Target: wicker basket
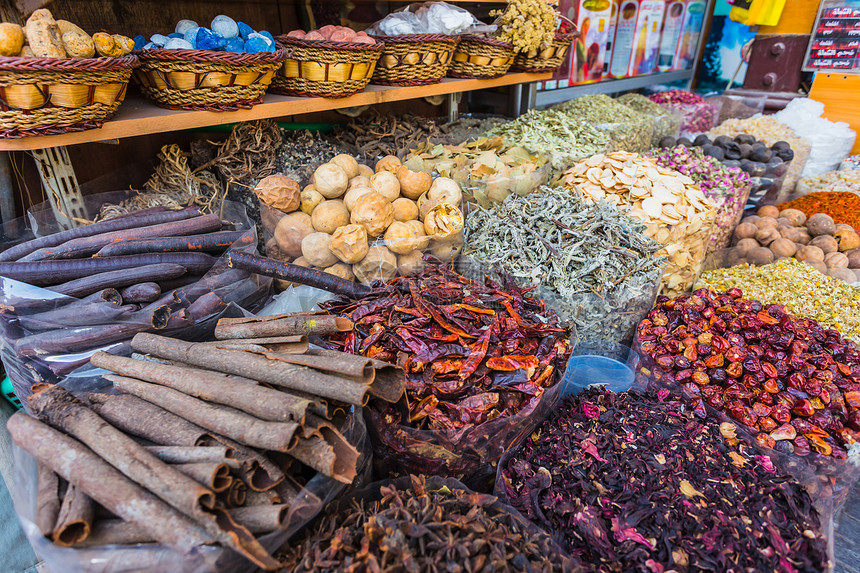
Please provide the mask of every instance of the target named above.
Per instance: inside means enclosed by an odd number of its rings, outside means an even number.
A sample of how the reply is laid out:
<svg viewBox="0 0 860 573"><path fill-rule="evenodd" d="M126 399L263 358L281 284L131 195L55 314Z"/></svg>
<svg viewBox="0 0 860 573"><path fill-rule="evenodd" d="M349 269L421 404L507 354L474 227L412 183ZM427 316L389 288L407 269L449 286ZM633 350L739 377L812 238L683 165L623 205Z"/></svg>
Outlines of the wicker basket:
<svg viewBox="0 0 860 573"><path fill-rule="evenodd" d="M554 71L561 67L568 49L573 42L578 37L578 33L569 33L567 34L556 34L553 42L548 48L541 50L536 50L526 53L517 53L511 66L509 71L536 73Z"/></svg>
<svg viewBox="0 0 860 573"><path fill-rule="evenodd" d="M373 45L362 43L335 42L324 40L307 40L288 37L284 35L277 38L278 42L286 48L288 54L273 80L270 91L284 95L335 98L347 97L365 88L370 81L383 48L382 41Z"/></svg>
<svg viewBox="0 0 860 573"><path fill-rule="evenodd" d="M507 72L514 60L514 49L513 44L477 35L463 35L454 53L447 75L451 77L462 78L485 79L500 77Z"/></svg>
<svg viewBox="0 0 860 573"><path fill-rule="evenodd" d="M374 36L384 43L384 49L372 78L372 84L411 86L439 83L446 74L454 52L459 42L459 37L436 34L406 34L391 36Z"/></svg>
<svg viewBox="0 0 860 573"><path fill-rule="evenodd" d="M215 111L234 111L240 109L248 109L261 102L264 94L288 51L282 48L274 52L250 53L240 53L200 50L156 49L135 52L140 57L140 67L135 70L134 76L143 93L161 107L171 109Z"/></svg>
<svg viewBox="0 0 860 573"><path fill-rule="evenodd" d="M115 113L125 96L127 85L133 69L139 62L135 56L130 55L122 57L65 58L0 57L0 138L15 138L37 135L52 135L98 128Z"/></svg>

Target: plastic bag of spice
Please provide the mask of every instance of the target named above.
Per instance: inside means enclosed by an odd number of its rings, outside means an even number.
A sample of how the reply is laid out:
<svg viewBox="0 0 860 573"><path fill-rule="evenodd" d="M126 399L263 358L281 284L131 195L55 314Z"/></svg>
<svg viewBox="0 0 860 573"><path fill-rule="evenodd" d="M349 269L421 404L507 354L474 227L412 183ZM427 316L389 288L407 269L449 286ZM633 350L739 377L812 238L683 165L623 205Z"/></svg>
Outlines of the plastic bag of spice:
<svg viewBox="0 0 860 573"><path fill-rule="evenodd" d="M685 402L664 392L644 392L639 389L617 393L591 388L561 402L558 408L519 449L509 451L500 463L494 492L503 502L510 503L537 524L547 529L567 552L599 570L682 570L694 563L697 569L726 570L730 569L827 571L832 563L832 511L813 508L815 493L808 493L758 451L753 442L734 432L735 425L699 421Z"/></svg>
<svg viewBox="0 0 860 573"><path fill-rule="evenodd" d="M468 484L480 484L491 477L495 463L505 450L520 441L555 403L570 349L569 332L546 305L509 282L473 281L436 260L427 259L425 268L416 276L394 278L386 284L376 283L374 293L358 301L340 298L320 304L324 310L351 318L356 326L353 332L324 335L321 340L326 347L402 365L407 373L406 395L395 405L373 401L364 409L374 444L374 466L378 476L409 472L458 477Z"/></svg>
<svg viewBox="0 0 860 573"><path fill-rule="evenodd" d="M241 313L242 308L252 311L262 306L270 295L271 280L227 267L219 255L230 250L256 251L256 233L242 206L226 200L216 214L202 215L193 210L148 212L108 221L104 225L134 224L135 228L111 231L136 236L144 229L156 229L149 239L92 243L96 237L77 238L74 252L63 246L44 246L31 256L26 242L4 253L13 262L0 262L0 334L0 353L19 399L24 400L35 382L60 383L72 390L90 375L89 357L97 351L130 354L128 342L137 332L152 331L196 340L210 335L219 317ZM41 205L30 211L30 224L38 237L50 240L61 227L52 210ZM118 203L128 192L86 196L87 212L97 212L101 203ZM78 258L39 259L41 251L60 250ZM204 235L214 240L197 243L193 250L186 246ZM188 235L191 228L199 231L170 242L168 233ZM19 256L36 258L30 262L14 262ZM151 223L150 227L136 227L141 222ZM89 256L101 250L100 256Z"/></svg>
<svg viewBox="0 0 860 573"><path fill-rule="evenodd" d="M652 101L645 96L635 93L629 93L618 97L616 100L646 117L653 127L651 138L651 147L657 146L664 137L679 137L683 117L680 112L667 109Z"/></svg>
<svg viewBox="0 0 860 573"><path fill-rule="evenodd" d="M799 319L787 313L782 305L768 305L742 298L740 289L729 289L725 294L698 288L694 293L669 301L663 297L640 325L634 347L640 360L636 368L637 386L655 390L667 390L693 400L696 415L706 419L718 413L727 416L760 447L777 452L782 468L812 490L823 511L838 511L860 474L860 353L855 342L841 338L837 331L823 328L813 320ZM671 329L671 336L662 336L663 329ZM703 318L710 313L715 321Z"/></svg>
<svg viewBox="0 0 860 573"><path fill-rule="evenodd" d="M124 573L130 571L144 571L151 573L249 573L261 570L229 549L213 546L203 546L185 556L166 546L155 544L115 545L80 548L59 546L43 536L36 524L38 475L36 460L19 448L15 447L15 486L11 492L16 511L24 532L35 551L45 562L51 571L90 573ZM302 487L289 511L283 529L257 536L266 550L273 553L291 537L310 523L322 508L349 489L362 486L370 478L370 449L365 425L360 413L353 411L348 417L341 431L344 437L357 448L361 455L357 467L359 477L349 486L321 474L313 475Z"/></svg>
<svg viewBox="0 0 860 573"><path fill-rule="evenodd" d="M371 564L399 563L414 565L416 570L462 569L464 553L470 570L481 571L509 570L544 572L566 572L582 570L579 562L568 557L548 534L530 522L515 509L502 503L497 497L472 491L454 478L410 476L373 483L359 490L348 498L330 505L318 524L293 541L281 557L287 571L295 572L317 570L316 555L326 554L326 569L341 570L360 559ZM440 541L437 531L444 527L444 539Z"/></svg>

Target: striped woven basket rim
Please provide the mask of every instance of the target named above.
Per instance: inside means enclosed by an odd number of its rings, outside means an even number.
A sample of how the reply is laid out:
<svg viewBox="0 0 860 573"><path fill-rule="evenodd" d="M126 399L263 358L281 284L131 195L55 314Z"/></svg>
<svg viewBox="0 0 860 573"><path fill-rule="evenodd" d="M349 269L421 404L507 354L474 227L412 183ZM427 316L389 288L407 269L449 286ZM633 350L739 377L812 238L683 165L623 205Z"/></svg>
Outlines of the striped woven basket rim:
<svg viewBox="0 0 860 573"><path fill-rule="evenodd" d="M404 43L437 42L456 43L460 41L460 36L452 36L441 34L402 34L400 35L387 36L385 35L370 35L374 38L387 44Z"/></svg>
<svg viewBox="0 0 860 573"><path fill-rule="evenodd" d="M578 31L571 32L564 33L556 32L555 35L555 40L566 40L570 39L572 40L578 38L580 35Z"/></svg>
<svg viewBox="0 0 860 573"><path fill-rule="evenodd" d="M89 72L112 71L133 68L140 62L136 55L129 54L121 57L75 58L65 58L6 56L0 56L0 71L19 72Z"/></svg>
<svg viewBox="0 0 860 573"><path fill-rule="evenodd" d="M365 51L382 51L384 47L384 43L378 40L373 44L350 42L335 42L328 40L308 40L285 36L287 35L280 35L275 38L277 42L285 45L291 44L303 47L336 50Z"/></svg>
<svg viewBox="0 0 860 573"><path fill-rule="evenodd" d="M286 58L288 53L284 47L272 52L247 53L243 52L226 52L210 50L166 49L159 48L132 52L143 61L185 61L201 63L240 66L277 63L282 61Z"/></svg>
<svg viewBox="0 0 860 573"><path fill-rule="evenodd" d="M513 49L513 43L502 41L497 39L475 34L476 35L468 34L460 35L461 42L479 43L494 46Z"/></svg>

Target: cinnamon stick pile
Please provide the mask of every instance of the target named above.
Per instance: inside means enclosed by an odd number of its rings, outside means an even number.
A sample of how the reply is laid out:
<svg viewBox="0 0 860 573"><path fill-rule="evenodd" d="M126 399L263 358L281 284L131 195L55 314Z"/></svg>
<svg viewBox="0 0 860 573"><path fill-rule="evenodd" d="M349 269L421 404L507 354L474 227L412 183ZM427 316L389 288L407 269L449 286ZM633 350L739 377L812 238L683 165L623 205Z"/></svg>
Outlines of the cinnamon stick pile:
<svg viewBox="0 0 860 573"><path fill-rule="evenodd" d="M16 444L37 459L39 474L36 525L55 544L74 547L160 543L187 555L204 544L219 544L238 552L259 567L271 571L279 566L255 536L286 528L294 512L301 512L303 480L316 471L343 483L351 483L356 475L359 452L341 433L351 406L363 406L371 395L394 402L404 394L404 370L386 363L337 352L310 349L304 333L351 329L352 322L315 312L257 319L223 319L218 325L220 341L193 343L147 333L137 333L130 344L138 353L129 358L98 352L91 358L92 365L111 371L104 376L121 393L74 396L59 386L35 384L27 403L35 418L20 412L11 417L7 426Z"/></svg>

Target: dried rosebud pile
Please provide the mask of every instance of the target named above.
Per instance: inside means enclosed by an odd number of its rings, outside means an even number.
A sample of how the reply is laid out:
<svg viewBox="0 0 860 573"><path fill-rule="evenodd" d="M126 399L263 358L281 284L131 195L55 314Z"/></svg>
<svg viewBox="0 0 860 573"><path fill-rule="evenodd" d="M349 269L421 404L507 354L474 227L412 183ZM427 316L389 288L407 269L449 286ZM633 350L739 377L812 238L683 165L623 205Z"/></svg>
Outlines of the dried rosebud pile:
<svg viewBox="0 0 860 573"><path fill-rule="evenodd" d="M726 167L713 157L705 156L700 148L690 148L682 145L671 148L653 149L644 155L655 159L658 165L686 175L699 185L705 196L714 201L716 208L715 224L709 241L709 252L728 246L735 228L740 220L752 186L749 175L737 167Z"/></svg>
<svg viewBox="0 0 860 573"><path fill-rule="evenodd" d="M695 133L706 131L714 127L718 120L721 106L720 102L709 102L697 94L683 90L669 90L649 95L651 100L667 109L679 111L683 114L682 132Z"/></svg>
<svg viewBox="0 0 860 573"><path fill-rule="evenodd" d="M734 288L723 294L700 288L692 294L672 299L658 297L656 306L640 324L635 347L641 359L641 374L649 375L653 385L674 388L679 385L694 397L699 415L706 416L705 403L747 426L757 437L758 444L784 452L807 457L811 452L844 460L847 449L860 441L860 355L854 342L843 338L836 330L826 329L813 320L797 318L787 313L784 306L743 299L741 290Z"/></svg>
<svg viewBox="0 0 860 573"><path fill-rule="evenodd" d="M565 401L507 463L497 488L503 488L513 506L563 539L562 548L600 572L727 571L750 571L815 572L828 570L827 543L820 530L820 522L809 495L799 484L776 470L770 459L735 437L735 425L700 422L681 402L633 392L615 394L593 388Z"/></svg>
<svg viewBox="0 0 860 573"><path fill-rule="evenodd" d="M451 480L432 480L411 476L411 487L403 487L404 480L378 487L379 500L358 500L331 512L301 539L290 545L282 559L282 573L345 571L361 572L488 571L528 571L536 573L564 572L573 570L572 564L550 537L499 503L496 497L457 488Z"/></svg>

